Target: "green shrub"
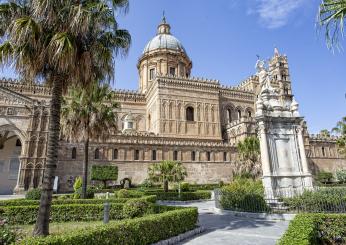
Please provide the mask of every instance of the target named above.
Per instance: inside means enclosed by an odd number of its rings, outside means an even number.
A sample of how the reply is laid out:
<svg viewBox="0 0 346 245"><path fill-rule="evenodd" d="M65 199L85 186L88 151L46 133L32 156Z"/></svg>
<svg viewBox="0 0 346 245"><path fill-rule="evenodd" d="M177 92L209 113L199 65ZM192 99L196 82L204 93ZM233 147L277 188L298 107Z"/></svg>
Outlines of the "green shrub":
<svg viewBox="0 0 346 245"><path fill-rule="evenodd" d="M150 188L155 186L154 182L153 182L149 179L145 179L141 184L140 186L146 188Z"/></svg>
<svg viewBox="0 0 346 245"><path fill-rule="evenodd" d="M149 206L150 206L149 202L142 200L138 200L130 200L124 204L123 209L123 213L124 217L129 218L141 217L148 212Z"/></svg>
<svg viewBox="0 0 346 245"><path fill-rule="evenodd" d="M336 172L336 176L338 181L341 183L346 183L346 170L340 170Z"/></svg>
<svg viewBox="0 0 346 245"><path fill-rule="evenodd" d="M216 189L220 187L219 184L190 184L190 191L195 190L212 190Z"/></svg>
<svg viewBox="0 0 346 245"><path fill-rule="evenodd" d="M33 189L32 189L27 192L25 196L26 199L31 200L40 200L41 196L41 189L37 188Z"/></svg>
<svg viewBox="0 0 346 245"><path fill-rule="evenodd" d="M138 198L143 196L145 194L139 191L125 189L121 189L121 190L115 192L117 198Z"/></svg>
<svg viewBox="0 0 346 245"><path fill-rule="evenodd" d="M270 209L266 202L264 198L264 189L261 181L255 181L251 179L247 179L237 178L230 184L220 189L221 198L220 203L223 209L238 211L253 212L266 212L270 210Z"/></svg>
<svg viewBox="0 0 346 245"><path fill-rule="evenodd" d="M8 245L14 243L16 239L16 233L8 227L5 221L6 220L0 220L0 244L3 245Z"/></svg>
<svg viewBox="0 0 346 245"><path fill-rule="evenodd" d="M103 225L80 230L76 230L66 234L54 236L50 236L43 238L31 238L21 241L21 244L30 245L36 244L45 245L77 245L81 244L96 245L121 244L126 245L137 245L151 244L177 235L193 229L196 227L198 216L197 208L183 208L159 214L155 214L138 218L126 220L120 222Z"/></svg>
<svg viewBox="0 0 346 245"><path fill-rule="evenodd" d="M300 244L298 245L331 244L346 244L346 214L298 214L290 223L288 229L280 240L278 244L281 245L293 245Z"/></svg>
<svg viewBox="0 0 346 245"><path fill-rule="evenodd" d="M183 192L188 192L190 190L190 186L188 182L181 182L180 185L180 190Z"/></svg>
<svg viewBox="0 0 346 245"><path fill-rule="evenodd" d="M133 198L111 198L107 200L105 199L54 199L52 202L53 205L77 204L102 204L106 202L107 201L111 203L124 203L130 200L133 200ZM40 201L38 200L15 199L14 199L12 200L4 200L0 201L0 207L3 206L30 206L39 205ZM136 199L139 199L154 203L156 202L156 197L155 195L152 195L148 196L143 196Z"/></svg>
<svg viewBox="0 0 346 245"><path fill-rule="evenodd" d="M113 181L117 180L118 176L118 167L109 165L110 166L103 166L93 165L91 171L91 180L102 181L104 185L104 187L105 189L107 185L107 181L109 181L113 180Z"/></svg>
<svg viewBox="0 0 346 245"><path fill-rule="evenodd" d="M290 198L284 198L284 204L292 211L315 212L313 213L320 212L346 212L346 188L336 187L332 188L328 187L329 188L322 188L318 190L309 191L309 190L302 192L304 194Z"/></svg>
<svg viewBox="0 0 346 245"><path fill-rule="evenodd" d="M94 198L95 193L95 189L91 187L87 187L86 196L86 198L90 199ZM82 188L80 188L74 193L73 198L76 199L80 199L82 195Z"/></svg>
<svg viewBox="0 0 346 245"><path fill-rule="evenodd" d="M317 242L317 234L316 225L314 217L308 214L298 214L290 223L288 229L278 243L280 245L305 245L316 244Z"/></svg>
<svg viewBox="0 0 346 245"><path fill-rule="evenodd" d="M82 185L83 181L81 177L79 175L75 180L74 184L73 185L74 191L75 193L82 188Z"/></svg>
<svg viewBox="0 0 346 245"><path fill-rule="evenodd" d="M319 172L316 177L316 180L320 182L326 184L324 183L328 183L331 182L333 178L333 174L331 172L327 172L321 171L323 172Z"/></svg>
<svg viewBox="0 0 346 245"><path fill-rule="evenodd" d="M210 199L211 197L211 192L209 191L205 191L185 192L181 192L179 197L179 193L177 192L165 192L161 190L162 191L146 191L145 193L148 195L155 195L157 199L158 200L162 200L181 201L186 201L201 200Z"/></svg>

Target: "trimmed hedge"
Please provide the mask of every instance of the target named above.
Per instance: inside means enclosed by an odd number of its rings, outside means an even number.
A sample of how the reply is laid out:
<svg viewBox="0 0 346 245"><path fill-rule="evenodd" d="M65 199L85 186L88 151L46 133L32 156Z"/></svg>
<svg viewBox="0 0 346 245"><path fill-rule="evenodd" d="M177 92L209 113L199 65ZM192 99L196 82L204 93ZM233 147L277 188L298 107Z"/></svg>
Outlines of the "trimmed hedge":
<svg viewBox="0 0 346 245"><path fill-rule="evenodd" d="M102 204L106 202L106 199L53 199L52 204L55 205L76 204ZM16 199L12 200L6 200L0 201L0 208L3 206L30 206L39 205L40 201L38 200L37 200ZM124 203L128 201L134 199L132 198L113 198L109 197L108 202L113 203ZM156 197L155 195L151 195L149 196L145 196L135 199L142 199L149 202L154 203L156 202Z"/></svg>
<svg viewBox="0 0 346 245"><path fill-rule="evenodd" d="M148 195L155 195L157 198L157 200L163 200L182 201L202 200L203 200L212 198L211 197L211 192L209 191L205 191L185 192L181 192L179 198L179 194L180 193L176 192L153 191L145 191L145 194Z"/></svg>
<svg viewBox="0 0 346 245"><path fill-rule="evenodd" d="M288 229L278 243L280 245L297 245L295 244L304 245L327 244L346 244L346 214L298 214L293 221L290 222Z"/></svg>
<svg viewBox="0 0 346 245"><path fill-rule="evenodd" d="M264 189L261 181L255 181L251 179L247 179L239 178L241 179L236 179L230 184L221 188L220 191L221 198L220 203L223 209L235 211L250 212L266 212L270 211L270 208L266 202L264 196Z"/></svg>
<svg viewBox="0 0 346 245"><path fill-rule="evenodd" d="M177 235L193 229L196 227L198 216L197 208L185 208L158 214L151 215L139 218L131 219L90 228L73 231L64 235L50 236L43 238L31 238L21 241L21 244L30 245L30 244L51 245L77 245L81 244L96 245L123 244L121 245L142 245L151 244Z"/></svg>

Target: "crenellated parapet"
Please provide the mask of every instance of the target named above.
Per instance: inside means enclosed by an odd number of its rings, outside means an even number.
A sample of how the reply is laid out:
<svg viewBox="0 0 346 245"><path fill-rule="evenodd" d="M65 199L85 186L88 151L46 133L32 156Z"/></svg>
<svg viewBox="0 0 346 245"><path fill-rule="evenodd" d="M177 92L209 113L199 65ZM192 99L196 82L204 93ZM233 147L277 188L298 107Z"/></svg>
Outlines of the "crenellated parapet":
<svg viewBox="0 0 346 245"><path fill-rule="evenodd" d="M340 138L337 136L333 135L329 136L318 134L311 134L309 135L309 139L310 141L323 142L335 142Z"/></svg>
<svg viewBox="0 0 346 245"><path fill-rule="evenodd" d="M14 79L8 78L4 78L0 79L0 86L11 90L21 94L32 95L37 95L50 96L51 94L51 90L49 87L42 84L35 83L27 81Z"/></svg>
<svg viewBox="0 0 346 245"><path fill-rule="evenodd" d="M252 104L255 100L255 96L254 92L248 89L240 87L233 87L221 86L220 89L220 94L221 96L230 98L235 99L239 99L243 100L247 102L252 102Z"/></svg>
<svg viewBox="0 0 346 245"><path fill-rule="evenodd" d="M145 103L146 102L145 95L145 94L139 92L134 90L115 90L114 92L116 95L116 99L121 102L128 102L128 101L132 102L136 102Z"/></svg>

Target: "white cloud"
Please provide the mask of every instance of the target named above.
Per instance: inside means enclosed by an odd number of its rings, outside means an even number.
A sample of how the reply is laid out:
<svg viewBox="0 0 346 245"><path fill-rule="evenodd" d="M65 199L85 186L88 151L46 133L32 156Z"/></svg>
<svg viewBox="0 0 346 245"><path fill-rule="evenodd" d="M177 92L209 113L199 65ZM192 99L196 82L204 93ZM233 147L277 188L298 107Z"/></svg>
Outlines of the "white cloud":
<svg viewBox="0 0 346 245"><path fill-rule="evenodd" d="M281 27L286 25L291 15L299 8L303 5L306 0L256 0L256 3L254 7L247 12L250 14L258 14L261 22L268 28L272 29Z"/></svg>

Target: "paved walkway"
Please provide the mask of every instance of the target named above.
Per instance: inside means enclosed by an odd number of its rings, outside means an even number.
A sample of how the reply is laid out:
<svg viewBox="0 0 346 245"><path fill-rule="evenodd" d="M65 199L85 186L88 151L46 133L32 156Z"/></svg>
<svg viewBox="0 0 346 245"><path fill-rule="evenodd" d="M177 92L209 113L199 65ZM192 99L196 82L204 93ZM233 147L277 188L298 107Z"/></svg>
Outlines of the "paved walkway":
<svg viewBox="0 0 346 245"><path fill-rule="evenodd" d="M199 213L199 224L207 229L207 231L196 237L179 244L194 245L204 245L208 244L215 245L270 245L275 245L277 240L279 239L287 228L289 221L272 221L261 219L257 219L242 217L238 217L228 214L218 214L214 213L214 201L209 201L205 202L199 202L183 205L181 206L193 206L198 207Z"/></svg>
<svg viewBox="0 0 346 245"><path fill-rule="evenodd" d="M23 198L26 196L24 195L0 195L0 200L7 200L14 199Z"/></svg>

